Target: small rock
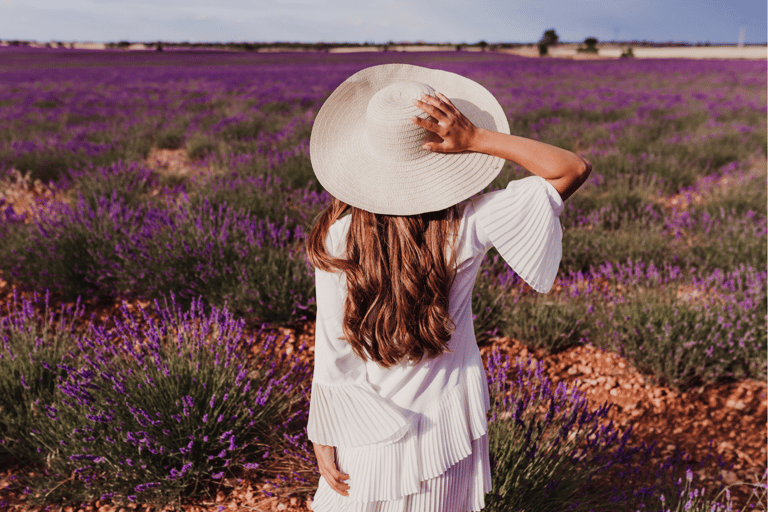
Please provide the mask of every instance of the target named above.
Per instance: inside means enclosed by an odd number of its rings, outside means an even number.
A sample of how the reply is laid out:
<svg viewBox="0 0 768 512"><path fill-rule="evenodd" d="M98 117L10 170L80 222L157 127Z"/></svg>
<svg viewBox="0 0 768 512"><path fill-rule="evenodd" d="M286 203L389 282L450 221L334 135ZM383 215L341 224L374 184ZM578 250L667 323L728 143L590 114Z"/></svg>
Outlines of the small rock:
<svg viewBox="0 0 768 512"><path fill-rule="evenodd" d="M727 451L732 450L734 449L734 445L732 442L728 441L723 441L719 444L718 449L717 448L718 453L722 454Z"/></svg>
<svg viewBox="0 0 768 512"><path fill-rule="evenodd" d="M728 485L732 485L738 482L738 478L736 474L734 472L727 470L723 470L722 473L723 481Z"/></svg>

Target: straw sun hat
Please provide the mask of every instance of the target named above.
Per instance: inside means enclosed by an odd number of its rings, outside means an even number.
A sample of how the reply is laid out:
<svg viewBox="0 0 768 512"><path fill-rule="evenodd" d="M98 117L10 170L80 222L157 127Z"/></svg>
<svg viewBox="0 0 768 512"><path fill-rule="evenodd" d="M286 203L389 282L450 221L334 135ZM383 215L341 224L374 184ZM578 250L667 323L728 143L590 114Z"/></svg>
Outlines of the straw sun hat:
<svg viewBox="0 0 768 512"><path fill-rule="evenodd" d="M458 203L481 191L498 175L504 162L501 158L473 152L451 153L438 153L421 148L430 132L410 121L412 117L429 118L427 114L412 104L424 94L434 96L436 91L443 94L476 126L492 131L509 133L509 124L501 106L491 93L478 83L454 73L404 64L387 64L367 68L352 75L335 90L321 108L314 123L310 140L310 156L313 169L320 183L331 195L350 205L373 213L396 215L410 215L441 210Z"/></svg>

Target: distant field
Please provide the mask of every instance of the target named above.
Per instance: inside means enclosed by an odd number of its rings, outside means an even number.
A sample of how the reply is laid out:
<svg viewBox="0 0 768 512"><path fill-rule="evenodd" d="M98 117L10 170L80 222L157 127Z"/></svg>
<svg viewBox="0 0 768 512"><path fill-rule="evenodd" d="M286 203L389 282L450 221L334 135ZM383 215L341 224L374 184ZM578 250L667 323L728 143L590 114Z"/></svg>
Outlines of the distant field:
<svg viewBox="0 0 768 512"><path fill-rule="evenodd" d="M674 46L665 47L661 46L647 47L642 45L624 44L598 44L598 55L579 53L577 49L581 44L568 43L555 46L549 50L550 57L583 59L602 58L619 58L626 49L632 47L636 58L734 59L764 60L768 58L768 46L745 45L689 46L690 47ZM455 45L388 45L387 52L438 52L455 50ZM383 46L340 46L327 49L331 53L369 53L382 52ZM535 43L511 49L487 50L528 57L539 57ZM86 42L66 43L66 48L98 50L107 49L106 43ZM154 50L154 46L141 43L134 43L127 47L126 51ZM285 47L259 48L259 52L282 52L287 51ZM483 51L479 46L464 45L461 51L476 52ZM35 43L31 47L45 47L45 44ZM296 51L306 51L299 48Z"/></svg>

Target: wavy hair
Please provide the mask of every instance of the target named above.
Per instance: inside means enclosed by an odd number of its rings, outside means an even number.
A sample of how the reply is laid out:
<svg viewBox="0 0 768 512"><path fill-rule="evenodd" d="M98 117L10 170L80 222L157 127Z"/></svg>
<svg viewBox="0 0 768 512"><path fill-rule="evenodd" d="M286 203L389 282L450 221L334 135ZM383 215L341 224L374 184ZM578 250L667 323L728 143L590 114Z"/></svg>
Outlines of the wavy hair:
<svg viewBox="0 0 768 512"><path fill-rule="evenodd" d="M343 336L357 355L364 359L370 359L387 368L399 363L405 357L416 364L424 357L433 358L448 350L448 342L456 327L449 314L449 293L456 276L456 246L462 206L457 205L435 212L406 216L375 214L351 206L333 197L331 203L314 220L314 225L308 236L306 246L308 258L314 267L330 273L337 269L345 272L348 291L344 307ZM329 229L347 210L351 210L350 226L347 234L345 258L331 257L326 250L325 241ZM451 232L450 259L446 261L446 243Z"/></svg>

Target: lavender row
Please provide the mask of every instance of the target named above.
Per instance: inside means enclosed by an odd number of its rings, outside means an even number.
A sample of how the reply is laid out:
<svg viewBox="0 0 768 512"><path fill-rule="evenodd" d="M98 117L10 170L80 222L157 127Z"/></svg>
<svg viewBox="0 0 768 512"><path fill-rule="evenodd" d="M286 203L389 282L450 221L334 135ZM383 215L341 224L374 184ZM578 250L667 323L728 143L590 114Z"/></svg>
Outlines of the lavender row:
<svg viewBox="0 0 768 512"><path fill-rule="evenodd" d="M115 318L79 331L74 328L84 311L78 306L58 312L56 323L45 299L46 315L42 324L36 313L41 301L14 300L0 322L3 343L0 352L0 403L3 409L0 449L41 464L41 471L15 480L13 488L26 494L31 505L99 500L122 505L132 502L163 504L203 494L220 480L249 475L278 485L293 482L312 487L319 477L311 459L305 429L310 375L308 367L286 352L278 337L266 331L245 335L244 324L225 309L206 308L200 300L184 311L173 302L132 311L125 303ZM651 461L658 454L655 445L630 448L631 428L622 435L604 422L610 406L590 412L585 395L574 388L552 387L541 365L519 360L515 365L495 351L489 361L487 377L493 398L489 429L495 493L489 497L489 511L525 506L527 510L549 510L555 503L567 510L584 511L620 503L633 508L665 500L662 494L684 502L694 477L689 463L677 455L667 459L660 472ZM685 471L687 484L675 483L675 476ZM293 468L291 473L273 475L278 467ZM517 492L503 492L512 484Z"/></svg>
<svg viewBox="0 0 768 512"><path fill-rule="evenodd" d="M289 226L287 215L282 223L260 218L248 211L235 209L225 204L213 205L206 199L194 203L182 194L175 201L169 198L162 207L150 204L130 205L115 192L110 196L95 197L90 201L81 195L74 208L62 203L49 203L46 219L32 225L5 223L2 271L6 278L34 289L49 289L59 297L73 300L78 297L127 298L153 299L174 292L185 305L200 295L210 304L228 304L233 311L277 323L296 319L310 294L313 275L300 247L306 233L301 225Z"/></svg>

